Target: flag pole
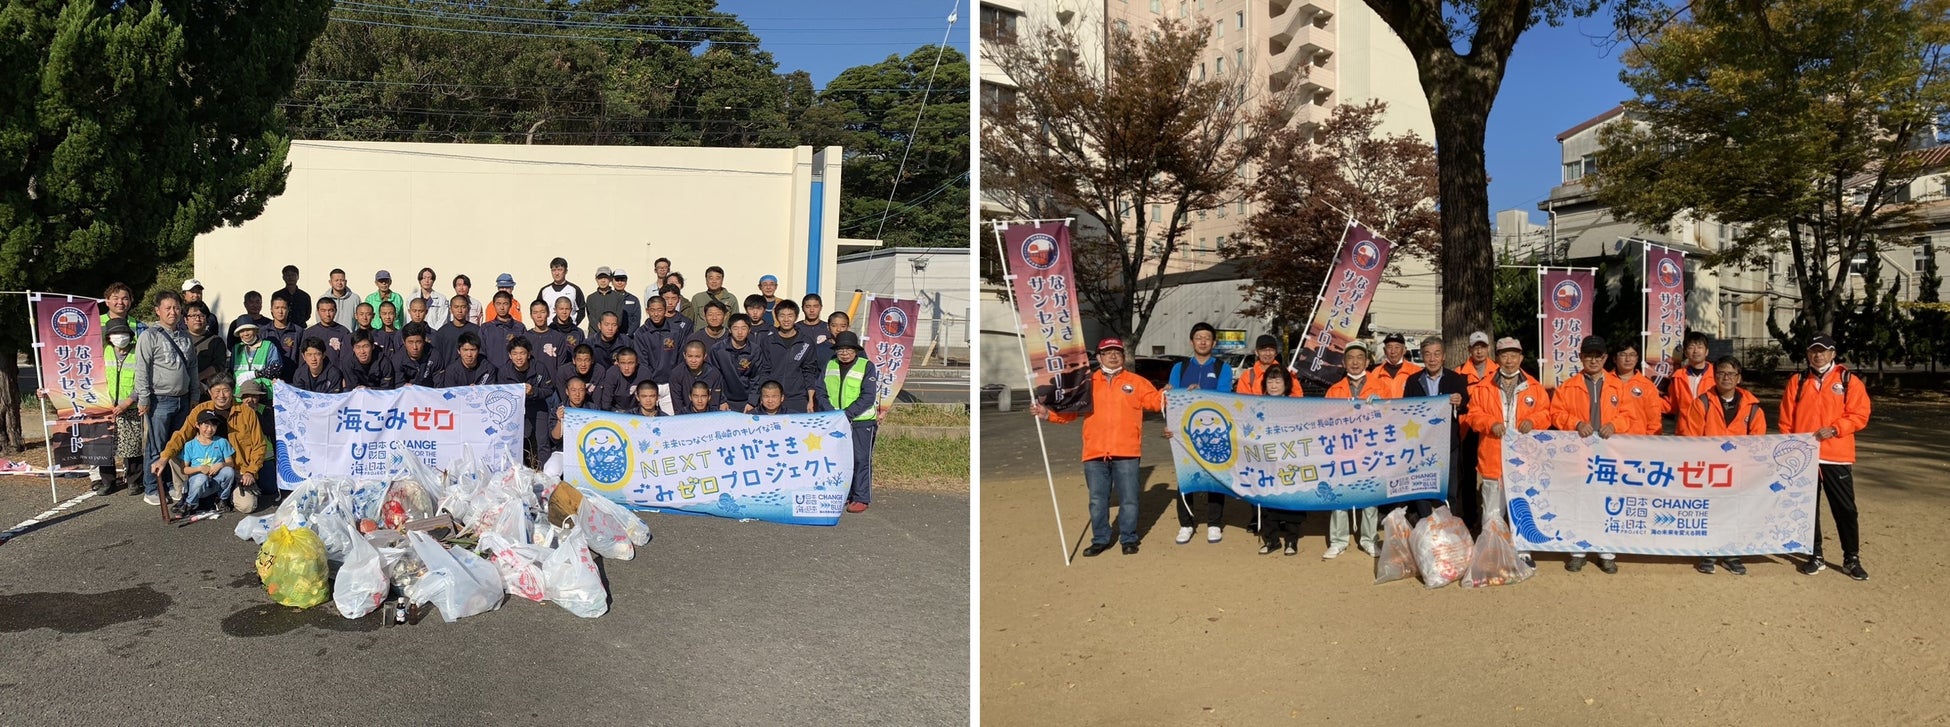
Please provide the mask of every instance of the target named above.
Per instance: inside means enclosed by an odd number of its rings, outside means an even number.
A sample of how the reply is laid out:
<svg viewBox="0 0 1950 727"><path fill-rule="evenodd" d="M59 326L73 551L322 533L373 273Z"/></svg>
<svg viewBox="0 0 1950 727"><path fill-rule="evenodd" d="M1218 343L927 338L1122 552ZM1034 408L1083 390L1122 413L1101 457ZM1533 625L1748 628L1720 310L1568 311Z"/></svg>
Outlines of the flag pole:
<svg viewBox="0 0 1950 727"><path fill-rule="evenodd" d="M43 424L43 443L47 458L47 467L51 501L58 504L59 500L55 469L55 462L51 444L51 424L48 416L46 400L38 394L45 386L45 372L41 362L40 351L43 345L38 336L38 318L35 311L35 304L39 302L40 294L32 291L22 291L27 298L27 311L29 315L29 328L32 339L36 377L35 397L40 407Z"/></svg>
<svg viewBox="0 0 1950 727"><path fill-rule="evenodd" d="M1014 276L1008 273L1008 260L1003 231L1004 222L992 224L999 255L998 259L1003 265L1004 287L1009 298L1012 314L1017 315L1018 341L1023 358L1025 380L1028 385L1030 399L1033 405L1036 394L1034 375L1028 361L1026 338L1022 331L1023 327L1013 288ZM1052 505L1059 533L1059 543L1066 567L1071 566L1070 545L1065 533L1044 433L1041 418L1032 416L1034 422L1052 501ZM1064 220L1066 228L1069 220Z"/></svg>
<svg viewBox="0 0 1950 727"><path fill-rule="evenodd" d="M1319 306L1324 303L1325 292L1331 282L1335 268L1349 233L1357 221L1350 215L1344 228L1343 235L1334 253L1328 260L1329 266L1321 284L1320 290L1315 299L1314 306L1306 320L1306 330L1310 330L1312 322L1317 315ZM1307 343L1304 339L1292 350L1287 367L1297 373L1298 355ZM1327 348L1323 345L1322 349L1316 353L1316 357L1324 356Z"/></svg>

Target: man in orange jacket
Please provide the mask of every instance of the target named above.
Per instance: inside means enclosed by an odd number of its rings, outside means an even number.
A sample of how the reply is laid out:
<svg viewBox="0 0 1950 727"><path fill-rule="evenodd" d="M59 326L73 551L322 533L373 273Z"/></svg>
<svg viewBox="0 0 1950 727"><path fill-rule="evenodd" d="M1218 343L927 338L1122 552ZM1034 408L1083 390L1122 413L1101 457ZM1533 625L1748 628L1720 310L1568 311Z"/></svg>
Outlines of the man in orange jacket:
<svg viewBox="0 0 1950 727"><path fill-rule="evenodd" d="M1483 515L1485 519L1494 516L1508 521L1501 481L1502 473L1501 445L1503 437L1512 431L1523 433L1549 428L1552 422L1550 399L1541 383L1521 368L1524 355L1521 345L1515 338L1505 337L1496 342L1498 368L1493 375L1470 389L1468 397L1469 406L1461 421L1480 436L1477 463L1484 493L1494 493Z"/></svg>
<svg viewBox="0 0 1950 727"><path fill-rule="evenodd" d="M1469 334L1468 357L1453 370L1464 375L1469 386L1474 386L1491 377L1497 367L1491 360L1491 343L1489 335L1482 331L1476 331Z"/></svg>
<svg viewBox="0 0 1950 727"><path fill-rule="evenodd" d="M1142 451L1142 427L1144 411L1162 412L1163 395L1144 378L1124 368L1125 349L1119 338L1105 338L1098 343L1100 370L1091 376L1090 413L1084 414L1082 462L1089 495L1093 542L1082 554L1092 558L1110 547L1112 536L1108 515L1110 493L1115 488L1119 501L1117 534L1124 554L1138 553L1139 541L1137 530L1140 488L1139 461ZM1078 420L1079 414L1049 411L1038 402L1031 404L1031 414L1057 424Z"/></svg>
<svg viewBox="0 0 1950 727"><path fill-rule="evenodd" d="M1390 387L1399 392L1404 389L1407 378L1424 370L1422 365L1406 360L1406 344L1404 336L1398 333L1391 333L1384 338L1382 359L1371 366L1372 375L1388 381Z"/></svg>
<svg viewBox="0 0 1950 727"><path fill-rule="evenodd" d="M1612 345L1609 370L1615 374L1623 386L1628 399L1638 416L1638 430L1622 432L1627 434L1656 435L1661 433L1663 426L1662 417L1668 411L1667 402L1652 379L1643 372L1641 347L1639 343L1628 339Z"/></svg>
<svg viewBox="0 0 1950 727"><path fill-rule="evenodd" d="M1816 336L1807 349L1808 368L1791 378L1780 403L1779 429L1784 433L1813 433L1820 444L1819 463L1821 491L1833 512L1837 533L1843 549L1844 561L1841 570L1855 580L1864 581L1869 578L1860 561L1858 513L1854 496L1852 465L1855 459L1854 434L1867 426L1872 407L1863 382L1835 362L1837 345L1829 335ZM1798 569L1803 575L1814 575L1824 568L1818 498L1812 557Z"/></svg>
<svg viewBox="0 0 1950 727"><path fill-rule="evenodd" d="M1249 365L1237 372L1234 393L1257 396L1264 395L1265 382L1269 370L1283 366L1278 357L1278 344L1275 336L1262 334L1256 339L1255 354L1256 358ZM1303 396L1299 378L1291 372L1288 377L1289 385L1286 396L1298 397Z"/></svg>
<svg viewBox="0 0 1950 727"><path fill-rule="evenodd" d="M1605 341L1600 336L1588 336L1581 342L1579 356L1583 368L1580 374L1561 382L1556 389L1551 407L1554 428L1563 431L1575 431L1582 437L1598 436L1606 439L1618 433L1630 433L1640 430L1636 410L1627 397L1622 382L1604 368L1609 358ZM1607 574L1616 574L1615 554L1599 552L1599 569ZM1566 563L1566 571L1580 572L1587 562L1587 553L1576 553Z"/></svg>
<svg viewBox="0 0 1950 727"><path fill-rule="evenodd" d="M1742 366L1734 356L1723 356L1715 362L1715 390L1702 395L1699 401L1703 414L1703 428L1693 436L1730 436L1761 435L1766 433L1766 420L1756 397L1739 386L1742 376ZM1737 556L1718 559L1734 575L1746 576L1746 568ZM1715 559L1708 557L1695 566L1697 571L1709 575L1715 572Z"/></svg>
<svg viewBox="0 0 1950 727"><path fill-rule="evenodd" d="M1690 331L1684 338L1684 357L1679 368L1674 370L1671 379L1667 382L1666 409L1675 416L1675 430L1684 437L1688 431L1699 431L1702 413L1698 398L1714 390L1715 385L1713 368L1708 360L1708 337L1700 331Z"/></svg>
<svg viewBox="0 0 1950 727"><path fill-rule="evenodd" d="M1368 367L1370 356L1365 345L1358 340L1349 342L1344 351L1344 377L1327 390L1325 397L1334 399L1400 398L1400 390L1387 380L1377 376ZM1333 559L1346 552L1353 520L1347 510L1334 510L1329 519L1329 548L1321 555L1322 559ZM1378 556L1380 541L1378 507L1361 508L1361 531L1360 550L1372 557Z"/></svg>

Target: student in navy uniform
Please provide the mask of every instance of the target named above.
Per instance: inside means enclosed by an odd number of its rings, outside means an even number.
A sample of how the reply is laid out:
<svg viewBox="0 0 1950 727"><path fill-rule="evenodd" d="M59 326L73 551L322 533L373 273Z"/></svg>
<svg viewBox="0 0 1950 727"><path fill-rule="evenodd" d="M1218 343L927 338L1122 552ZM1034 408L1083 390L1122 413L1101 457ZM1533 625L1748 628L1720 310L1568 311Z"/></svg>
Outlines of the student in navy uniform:
<svg viewBox="0 0 1950 727"><path fill-rule="evenodd" d="M705 308L702 316L706 324L695 329L679 345L693 341L703 342L709 351L714 351L728 340L728 331L727 322L729 314L728 309L716 300L711 300L704 304Z"/></svg>
<svg viewBox="0 0 1950 727"><path fill-rule="evenodd" d="M571 353L580 344L584 341L585 337L579 326L574 323L573 306L565 299L558 299L550 306L554 316L550 319L549 328L561 335L564 344Z"/></svg>
<svg viewBox="0 0 1950 727"><path fill-rule="evenodd" d="M597 315L594 327L597 331L596 335L584 341L591 347L596 357L596 362L606 368L614 365L614 354L618 349L630 347L628 340L620 335L620 316L613 311L605 311Z"/></svg>
<svg viewBox="0 0 1950 727"><path fill-rule="evenodd" d="M529 319L532 325L522 331L521 335L529 339L531 344L531 357L553 369L558 368L569 359L572 352L563 335L548 326L549 312L547 304L540 301L533 301L528 305Z"/></svg>
<svg viewBox="0 0 1950 727"><path fill-rule="evenodd" d="M660 403L660 395L657 382L645 380L637 384L632 401L632 406L623 412L640 416L653 417L667 416L662 410Z"/></svg>
<svg viewBox="0 0 1950 727"><path fill-rule="evenodd" d="M686 344L683 361L668 377L669 389L674 397L680 392L689 392L695 382L704 382L711 393L710 408L716 410L730 408L727 402L745 400L746 392L737 378L727 376L715 366L707 361L704 344L693 341Z"/></svg>
<svg viewBox="0 0 1950 727"><path fill-rule="evenodd" d="M288 320L302 330L308 325L313 312L313 303L310 295L297 286L301 271L295 266L287 265L282 268L281 274L285 285L271 294L273 304L279 301L287 302Z"/></svg>
<svg viewBox="0 0 1950 727"><path fill-rule="evenodd" d="M289 319L289 302L282 298L274 298L271 304L271 322L260 327L260 336L270 341L277 349L280 359L286 363L277 379L288 382L298 366L301 352L299 345L302 339L303 329Z"/></svg>
<svg viewBox="0 0 1950 727"><path fill-rule="evenodd" d="M291 385L298 389L315 393L342 393L348 390L341 370L329 360L325 338L307 337L302 344L301 362L293 373ZM321 299L319 311L324 311L331 306L331 299Z"/></svg>
<svg viewBox="0 0 1950 727"><path fill-rule="evenodd" d="M482 356L498 366L506 366L509 362L509 348L513 339L524 334L525 330L518 315L513 315L513 296L506 291L497 291L491 303L495 313L493 320L480 324L479 331L482 341Z"/></svg>
<svg viewBox="0 0 1950 727"><path fill-rule="evenodd" d="M801 322L797 324L802 333L806 334L809 341L816 345L831 345L831 332L823 317L823 299L816 293L809 293L802 298L800 305Z"/></svg>
<svg viewBox="0 0 1950 727"><path fill-rule="evenodd" d="M618 334L624 336L631 336L644 319L644 311L640 299L634 294L630 292L627 285L628 277L627 272L620 267L613 271L613 280L617 289L621 294L621 302L622 324Z"/></svg>
<svg viewBox="0 0 1950 727"><path fill-rule="evenodd" d="M700 414L716 412L721 410L721 406L714 404L715 396L711 387L707 382L699 380L692 383L688 389L688 393L684 405L678 408L678 414Z"/></svg>
<svg viewBox="0 0 1950 727"><path fill-rule="evenodd" d="M740 392L756 392L757 387L764 380L766 357L757 340L750 334L751 321L742 314L732 317L729 327L730 331L727 342L719 348L712 359L715 367L724 374L728 384L735 381ZM742 411L747 402L743 394L728 400L733 411Z"/></svg>
<svg viewBox="0 0 1950 727"><path fill-rule="evenodd" d="M835 311L828 316L825 324L828 337L824 343L816 343L814 351L816 358L815 369L823 371L826 364L834 358L832 341L839 333L850 331L850 317L845 311Z"/></svg>
<svg viewBox="0 0 1950 727"><path fill-rule="evenodd" d="M389 300L380 305L378 320L378 325L373 334L373 341L381 350L383 356L399 350L403 338L400 325L398 307Z"/></svg>
<svg viewBox="0 0 1950 727"><path fill-rule="evenodd" d="M877 431L877 373L871 360L865 358L858 337L850 332L834 335L835 360L828 363L824 373L825 383L818 408L823 411L835 410L844 412L851 423L851 435L854 463L853 478L846 509L850 513L865 512L871 501L872 457Z"/></svg>
<svg viewBox="0 0 1950 727"><path fill-rule="evenodd" d="M563 451L563 440L562 423L570 409L586 409L593 408L588 397L588 382L579 376L574 376L564 380L561 384L559 401L552 410L546 433L549 439L547 452L543 456L544 460Z"/></svg>
<svg viewBox="0 0 1950 727"><path fill-rule="evenodd" d="M677 331L682 339L687 339L697 327L684 312L687 302L678 286L665 285L660 295L665 300L665 308L666 318Z"/></svg>
<svg viewBox="0 0 1950 727"><path fill-rule="evenodd" d="M475 326L470 326L459 336L455 359L446 364L436 380L436 387L443 388L483 385L499 383L502 376L500 368L480 356L480 339ZM457 300L453 305L456 312L463 309Z"/></svg>
<svg viewBox="0 0 1950 727"><path fill-rule="evenodd" d="M764 297L756 294L746 296L743 302L744 316L750 323L751 335L753 339L761 339L775 331L775 327L769 322L770 314Z"/></svg>
<svg viewBox="0 0 1950 727"><path fill-rule="evenodd" d="M761 385L757 404L752 408L751 413L759 415L779 415L790 413L786 408L786 399L783 385L775 380L768 380Z"/></svg>
<svg viewBox="0 0 1950 727"><path fill-rule="evenodd" d="M457 359L460 338L465 334L472 334L476 343L477 353L480 346L480 326L468 320L472 310L472 301L466 294L459 294L452 297L449 301L450 320L434 332L432 344L437 365L441 368L446 368Z"/></svg>
<svg viewBox="0 0 1950 727"><path fill-rule="evenodd" d="M1212 355L1216 340L1216 329L1205 321L1192 326L1190 337L1193 353L1191 358L1174 365L1169 375L1168 389L1179 389L1228 392L1233 390L1232 370L1226 362ZM1206 493L1207 539L1208 543L1219 543L1222 538L1222 522L1226 496L1221 493ZM1179 544L1189 543L1193 536L1196 519L1187 501L1190 496L1181 493L1174 499L1180 527L1175 542Z"/></svg>
<svg viewBox="0 0 1950 727"><path fill-rule="evenodd" d="M640 354L639 366L647 370L652 378L662 382L667 376L669 371L679 365L682 347L686 341L669 317L664 301L660 298L652 298L645 303L646 318L631 336L632 345Z"/></svg>
<svg viewBox="0 0 1950 727"><path fill-rule="evenodd" d="M596 401L596 407L606 411L625 412L630 411L638 384L647 381L654 382L654 378L640 365L638 353L627 345L616 349L611 366L601 375L597 389L600 397Z"/></svg>
<svg viewBox="0 0 1950 727"><path fill-rule="evenodd" d="M397 385L432 386L433 379L439 368L428 339L432 336L432 329L425 323L409 323L402 331L401 348L390 355Z"/></svg>
<svg viewBox="0 0 1950 727"><path fill-rule="evenodd" d="M760 344L765 354L764 378L759 381L771 380L779 384L785 393L787 409L796 412L815 412L818 389L823 383L821 363L813 349L813 343L797 324L798 305L789 300L780 300L774 312L779 327L774 335ZM758 402L754 400L747 405L755 409Z"/></svg>
<svg viewBox="0 0 1950 727"><path fill-rule="evenodd" d="M373 341L373 332L369 327L353 330L351 354L340 361L339 365L347 390L366 388L377 390L390 390L398 387L395 371L390 361Z"/></svg>
<svg viewBox="0 0 1950 727"><path fill-rule="evenodd" d="M350 331L343 325L337 322L337 302L334 298L325 297L318 300L316 309L319 321L306 329L303 334L303 339L315 339L323 341L328 360L334 362L349 352L350 342Z"/></svg>
<svg viewBox="0 0 1950 727"><path fill-rule="evenodd" d="M555 371L554 380L558 382L565 382L571 378L581 378L584 382L591 401L599 399L598 383L606 371L605 367L596 364L593 349L586 344L578 344L573 348L569 362L558 366Z"/></svg>
<svg viewBox="0 0 1950 727"><path fill-rule="evenodd" d="M235 319L226 327L225 336L226 340L233 348L237 341L237 331L240 326L246 323L251 323L261 328L269 323L270 319L262 315L263 302L261 292L253 290L246 293L243 301L246 312Z"/></svg>
<svg viewBox="0 0 1950 727"><path fill-rule="evenodd" d="M501 369L503 375L498 383L519 384L524 386L524 409L525 445L530 461L538 465L549 456L548 444L550 407L549 402L555 399L555 388L550 368L533 356L532 343L526 336L517 335L508 345L509 364Z"/></svg>

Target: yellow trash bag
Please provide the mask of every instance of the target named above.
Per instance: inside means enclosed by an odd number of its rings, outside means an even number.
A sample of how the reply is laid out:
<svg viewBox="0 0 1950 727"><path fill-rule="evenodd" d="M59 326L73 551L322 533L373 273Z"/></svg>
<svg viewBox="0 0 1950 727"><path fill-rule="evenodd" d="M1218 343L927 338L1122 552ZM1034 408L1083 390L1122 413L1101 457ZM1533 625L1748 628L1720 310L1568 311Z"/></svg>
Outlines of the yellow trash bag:
<svg viewBox="0 0 1950 727"><path fill-rule="evenodd" d="M272 600L282 605L299 608L308 608L332 600L332 590L325 548L320 538L309 528L292 528L281 526L271 532L257 555L256 569Z"/></svg>

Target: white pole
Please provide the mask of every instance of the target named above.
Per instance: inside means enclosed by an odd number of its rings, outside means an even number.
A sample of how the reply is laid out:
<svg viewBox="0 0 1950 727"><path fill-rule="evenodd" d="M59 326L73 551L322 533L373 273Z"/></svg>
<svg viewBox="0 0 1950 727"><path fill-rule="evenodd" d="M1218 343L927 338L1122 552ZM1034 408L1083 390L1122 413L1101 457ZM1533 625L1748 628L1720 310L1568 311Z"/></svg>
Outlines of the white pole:
<svg viewBox="0 0 1950 727"><path fill-rule="evenodd" d="M44 448L47 456L47 466L51 500L58 504L59 500L55 470L55 463L51 443L51 427L45 399L39 396L38 392L45 387L45 372L41 366L39 354L42 344L38 338L38 320L35 314L35 305L39 299L39 294L32 292L22 292L27 298L27 309L29 319L36 374L36 399L39 404L42 416Z"/></svg>
<svg viewBox="0 0 1950 727"><path fill-rule="evenodd" d="M1331 282L1340 253L1344 247L1348 233L1355 223L1355 219L1350 216L1344 229L1343 236L1338 244L1335 252L1329 259L1329 269L1323 279L1320 291L1316 297L1314 307L1307 318L1303 329L1303 333L1310 330L1313 319L1317 316L1319 307L1324 301L1325 292ZM1289 361L1289 368L1297 371L1298 355L1308 342L1303 338L1291 353ZM1316 354L1316 358L1324 356L1325 346Z"/></svg>
<svg viewBox="0 0 1950 727"><path fill-rule="evenodd" d="M1017 318L1019 348L1023 356L1025 380L1029 387L1029 394L1033 403L1035 395L1034 374L1029 364L1026 346L1026 337L1022 332L1024 325L1020 319L1020 312L1017 308L1013 288L1014 276L1008 273L1008 258L1003 232L1003 223L997 223L993 227L999 254L998 260L1004 265L1004 286L1010 301L1012 312ZM1070 545L1064 530L1057 494L1054 488L1053 470L1050 463L1040 417L1032 417L1035 425L1059 533L1059 543L1066 567L1071 564Z"/></svg>

